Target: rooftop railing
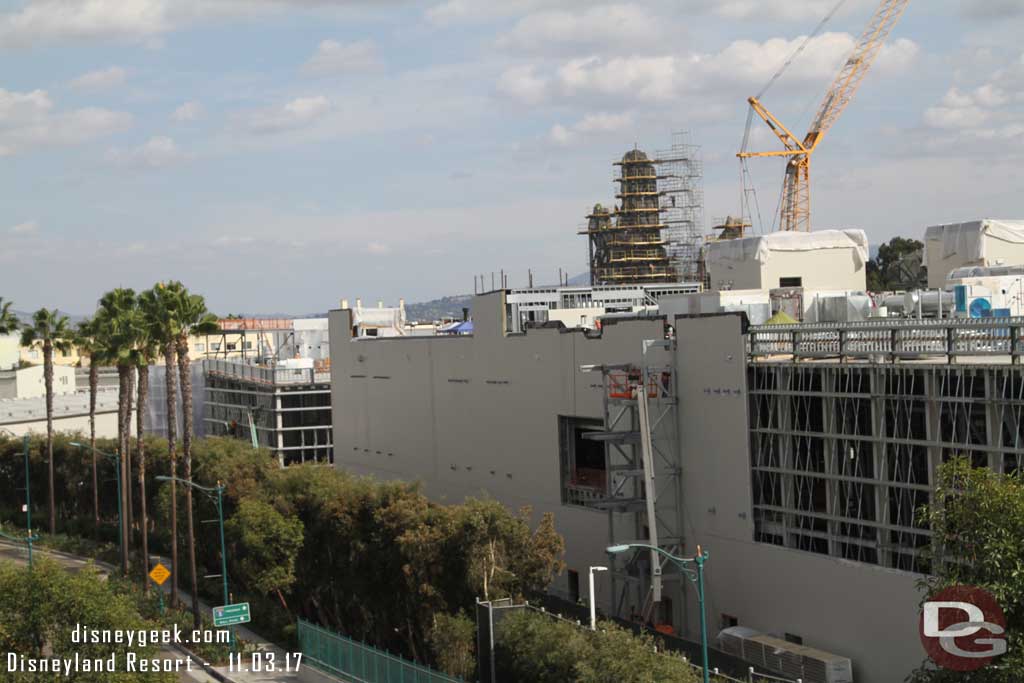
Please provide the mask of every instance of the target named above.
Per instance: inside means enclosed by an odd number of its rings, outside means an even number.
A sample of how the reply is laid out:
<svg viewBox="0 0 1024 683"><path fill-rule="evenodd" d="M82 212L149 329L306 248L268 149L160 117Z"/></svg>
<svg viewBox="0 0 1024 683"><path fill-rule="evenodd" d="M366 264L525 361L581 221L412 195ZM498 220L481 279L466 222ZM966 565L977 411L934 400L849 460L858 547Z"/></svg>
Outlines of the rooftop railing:
<svg viewBox="0 0 1024 683"><path fill-rule="evenodd" d="M250 382L273 386L324 383L330 382L330 371L313 368L293 368L271 367L220 360L204 360L204 367L206 372Z"/></svg>
<svg viewBox="0 0 1024 683"><path fill-rule="evenodd" d="M776 360L781 356L795 359L856 359L880 362L895 362L901 360L941 360L952 363L962 358L1004 358L1017 365L1024 350L1024 317L1004 318L927 320L917 319L883 319L849 323L828 323L752 326L748 332L748 355L752 362Z"/></svg>

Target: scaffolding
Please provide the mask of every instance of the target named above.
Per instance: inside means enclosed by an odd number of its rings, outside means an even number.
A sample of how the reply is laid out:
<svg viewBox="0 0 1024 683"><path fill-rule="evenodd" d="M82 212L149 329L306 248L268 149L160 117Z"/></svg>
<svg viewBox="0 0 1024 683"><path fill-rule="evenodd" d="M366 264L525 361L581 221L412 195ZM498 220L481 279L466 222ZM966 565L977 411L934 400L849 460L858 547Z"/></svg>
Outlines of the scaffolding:
<svg viewBox="0 0 1024 683"><path fill-rule="evenodd" d="M701 253L703 241L704 215L703 165L700 155L700 147L692 144L688 132L678 132L673 135L671 148L657 152L654 164L658 172L658 185L662 223L665 227L662 234L666 240L669 259L677 277L683 281L701 281Z"/></svg>
<svg viewBox="0 0 1024 683"><path fill-rule="evenodd" d="M640 543L658 547L677 557L683 553L682 482L676 416L677 408L676 375L670 362L647 364L650 350L673 351L674 339L644 341L644 363L640 365L608 365L593 369L602 372L604 391L604 428L587 433L583 438L604 443L606 461L601 494L584 502L589 506L608 513L609 544ZM666 561L663 555L650 550L623 559L609 556L614 616L625 617L639 605L643 621L671 622L674 618L670 600L660 619L653 612L663 600L664 582L671 582L670 595L680 606L684 597L678 574L672 572L663 577Z"/></svg>
<svg viewBox="0 0 1024 683"><path fill-rule="evenodd" d="M612 211L598 203L587 217L588 225L579 233L588 236L588 243L591 283L597 285L649 284L699 281L703 218L703 168L699 156L699 148L689 143L688 134L676 133L671 149L662 151L653 159L639 149L630 150L616 163L617 203Z"/></svg>

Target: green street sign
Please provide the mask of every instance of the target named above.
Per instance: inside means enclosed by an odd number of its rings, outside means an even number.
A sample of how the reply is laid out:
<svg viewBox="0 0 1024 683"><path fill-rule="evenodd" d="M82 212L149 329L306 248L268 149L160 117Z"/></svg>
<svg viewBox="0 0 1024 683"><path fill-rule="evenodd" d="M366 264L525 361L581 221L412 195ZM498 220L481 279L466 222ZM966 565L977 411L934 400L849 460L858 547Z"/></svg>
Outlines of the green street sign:
<svg viewBox="0 0 1024 683"><path fill-rule="evenodd" d="M218 627L228 626L251 622L249 602L213 607L214 626Z"/></svg>

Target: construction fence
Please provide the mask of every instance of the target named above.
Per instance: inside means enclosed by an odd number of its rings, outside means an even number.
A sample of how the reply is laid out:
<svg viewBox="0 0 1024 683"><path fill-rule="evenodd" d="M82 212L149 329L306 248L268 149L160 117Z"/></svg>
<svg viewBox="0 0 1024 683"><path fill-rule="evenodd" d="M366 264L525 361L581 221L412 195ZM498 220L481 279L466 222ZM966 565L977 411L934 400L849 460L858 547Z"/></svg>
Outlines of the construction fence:
<svg viewBox="0 0 1024 683"><path fill-rule="evenodd" d="M341 677L354 683L464 683L461 679L444 674L325 629L300 619L297 624L297 631L304 664L308 664L329 674Z"/></svg>

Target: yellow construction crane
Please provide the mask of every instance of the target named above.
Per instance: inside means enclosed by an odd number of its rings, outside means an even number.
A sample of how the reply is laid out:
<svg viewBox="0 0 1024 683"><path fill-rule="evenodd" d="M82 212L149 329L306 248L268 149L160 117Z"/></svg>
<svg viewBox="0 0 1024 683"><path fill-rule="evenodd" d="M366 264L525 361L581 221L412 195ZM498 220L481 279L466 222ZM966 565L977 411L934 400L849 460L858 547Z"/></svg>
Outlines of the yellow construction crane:
<svg viewBox="0 0 1024 683"><path fill-rule="evenodd" d="M910 0L883 0L854 49L830 87L803 141L794 136L760 101L759 96L749 98L750 108L771 128L786 149L772 152L748 152L745 148L737 155L742 159L758 157L789 157L780 204L780 229L784 231L810 231L810 169L811 157L828 131L835 123L853 98L874 62L889 35L905 11Z"/></svg>

